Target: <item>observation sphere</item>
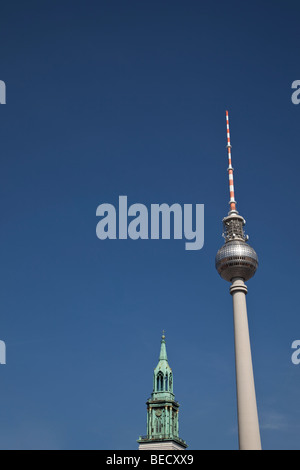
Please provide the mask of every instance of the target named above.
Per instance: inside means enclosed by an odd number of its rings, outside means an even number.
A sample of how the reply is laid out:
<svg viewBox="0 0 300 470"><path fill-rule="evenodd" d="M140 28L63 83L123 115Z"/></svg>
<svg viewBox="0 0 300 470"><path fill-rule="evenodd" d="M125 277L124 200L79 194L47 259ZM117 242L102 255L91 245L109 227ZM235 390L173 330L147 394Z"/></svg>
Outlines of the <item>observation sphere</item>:
<svg viewBox="0 0 300 470"><path fill-rule="evenodd" d="M258 258L254 249L244 241L238 240L232 240L224 244L217 253L215 262L216 268L221 277L227 281L231 282L233 278L242 278L246 281L255 275L255 273L258 266Z"/></svg>

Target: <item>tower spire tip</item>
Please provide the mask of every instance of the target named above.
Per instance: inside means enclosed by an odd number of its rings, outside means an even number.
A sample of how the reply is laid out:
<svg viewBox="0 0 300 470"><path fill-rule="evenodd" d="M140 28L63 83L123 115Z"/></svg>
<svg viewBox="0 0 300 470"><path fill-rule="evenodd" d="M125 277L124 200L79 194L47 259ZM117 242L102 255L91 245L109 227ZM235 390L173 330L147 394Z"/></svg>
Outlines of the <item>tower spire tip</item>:
<svg viewBox="0 0 300 470"><path fill-rule="evenodd" d="M226 118L227 136L227 140L228 162L228 168L229 182L230 202L229 200L230 208L230 213L234 212L238 212L236 210L236 204L234 190L233 169L232 165L231 152L230 127L229 129L229 114L227 110L226 111Z"/></svg>

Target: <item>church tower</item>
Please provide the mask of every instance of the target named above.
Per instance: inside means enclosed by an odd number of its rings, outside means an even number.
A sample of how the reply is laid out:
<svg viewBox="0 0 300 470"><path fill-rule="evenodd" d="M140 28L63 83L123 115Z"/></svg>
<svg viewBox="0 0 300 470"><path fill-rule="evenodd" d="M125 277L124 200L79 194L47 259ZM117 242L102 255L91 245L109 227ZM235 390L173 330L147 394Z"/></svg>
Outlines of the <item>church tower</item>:
<svg viewBox="0 0 300 470"><path fill-rule="evenodd" d="M165 336L163 333L161 341L161 345L159 361L154 371L153 382L153 391L150 398L146 401L147 407L147 436L140 436L137 442L139 443L139 450L184 450L187 446L186 442L179 438L179 426L178 419L179 403L175 401L175 397L173 391L173 376L171 367L169 366L166 348Z"/></svg>

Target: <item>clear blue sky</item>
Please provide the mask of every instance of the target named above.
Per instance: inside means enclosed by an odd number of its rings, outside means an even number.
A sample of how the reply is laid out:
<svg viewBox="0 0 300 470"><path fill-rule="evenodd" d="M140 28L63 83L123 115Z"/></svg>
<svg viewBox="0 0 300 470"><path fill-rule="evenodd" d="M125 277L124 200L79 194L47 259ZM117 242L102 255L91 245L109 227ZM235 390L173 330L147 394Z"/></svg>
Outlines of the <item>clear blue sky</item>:
<svg viewBox="0 0 300 470"><path fill-rule="evenodd" d="M248 282L248 310L263 448L299 449L300 413L299 403L300 367L291 363L291 343L300 337L299 304L299 137L300 107L291 103L291 83L299 78L299 23L300 5L298 1L204 2L170 0L60 1L7 1L1 6L0 31L1 58L0 77L7 84L7 104L0 107L1 307L0 337L7 345L7 366L0 366L0 449L38 449L137 449L136 439L146 432L146 401L152 391L152 374L158 360L161 331L165 328L169 361L173 369L175 398L180 402L180 434L192 449L237 449L237 434L232 306L228 283L219 278L214 266L215 255L222 243L222 218L228 213L228 196L225 109L230 111L233 162L238 209L247 221L247 232L261 262L256 276ZM96 236L96 207L105 201L117 205L118 195L127 195L129 203L205 204L205 245L201 251L186 251L182 240L99 240Z"/></svg>

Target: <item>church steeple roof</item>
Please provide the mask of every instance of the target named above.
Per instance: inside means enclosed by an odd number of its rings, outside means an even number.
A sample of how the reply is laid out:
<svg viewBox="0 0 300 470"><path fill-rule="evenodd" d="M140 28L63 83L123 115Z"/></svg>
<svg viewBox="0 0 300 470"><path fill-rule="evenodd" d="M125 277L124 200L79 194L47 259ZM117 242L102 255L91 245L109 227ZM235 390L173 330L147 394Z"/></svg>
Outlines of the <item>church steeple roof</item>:
<svg viewBox="0 0 300 470"><path fill-rule="evenodd" d="M154 378L152 398L155 399L174 400L173 387L173 381L172 370L168 362L166 346L165 335L163 330L160 350L159 361L154 371Z"/></svg>
<svg viewBox="0 0 300 470"><path fill-rule="evenodd" d="M164 330L163 331L161 342L161 346L159 359L160 361L164 360L168 361L167 356L166 346Z"/></svg>

